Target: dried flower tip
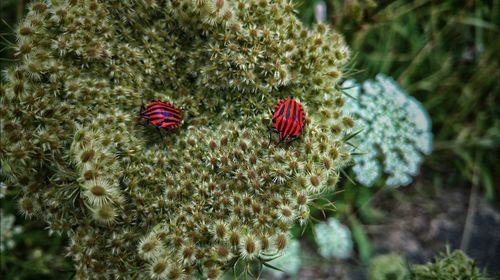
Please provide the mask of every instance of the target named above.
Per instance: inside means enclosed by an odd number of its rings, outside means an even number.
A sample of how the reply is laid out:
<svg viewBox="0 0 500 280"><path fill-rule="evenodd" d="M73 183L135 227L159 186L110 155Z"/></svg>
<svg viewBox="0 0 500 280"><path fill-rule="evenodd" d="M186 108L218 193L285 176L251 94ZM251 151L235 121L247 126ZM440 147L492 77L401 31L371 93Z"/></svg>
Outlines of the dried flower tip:
<svg viewBox="0 0 500 280"><path fill-rule="evenodd" d="M22 214L26 217L30 217L34 215L38 212L40 207L39 206L37 202L33 199L27 196L25 196L19 200L19 208Z"/></svg>
<svg viewBox="0 0 500 280"><path fill-rule="evenodd" d="M106 224L111 224L115 222L117 214L116 211L115 207L108 205L104 205L101 207L97 207L92 209L94 219L101 223Z"/></svg>
<svg viewBox="0 0 500 280"><path fill-rule="evenodd" d="M235 231L231 231L229 235L229 241L231 245L236 246L239 244L240 237L239 233Z"/></svg>
<svg viewBox="0 0 500 280"><path fill-rule="evenodd" d="M32 6L32 10L38 13L42 13L47 9L47 5L45 3L37 2L39 3L34 3Z"/></svg>
<svg viewBox="0 0 500 280"><path fill-rule="evenodd" d="M138 252L141 257L147 260L152 259L158 257L163 251L163 247L162 249L161 243L156 237L154 234L151 234L141 239L138 245Z"/></svg>
<svg viewBox="0 0 500 280"><path fill-rule="evenodd" d="M221 274L221 271L219 267L213 267L209 269L207 273L207 278L210 279L218 279Z"/></svg>
<svg viewBox="0 0 500 280"><path fill-rule="evenodd" d="M281 205L278 210L278 218L282 221L288 223L293 222L295 218L294 212L292 208L288 205L284 204L285 205Z"/></svg>
<svg viewBox="0 0 500 280"><path fill-rule="evenodd" d="M114 203L119 203L123 202L123 198L117 188L113 186L107 181L103 179L96 179L94 180L86 181L82 187L84 190L83 195L92 206L100 207Z"/></svg>
<svg viewBox="0 0 500 280"><path fill-rule="evenodd" d="M242 240L240 244L240 250L241 256L245 259L252 259L256 258L259 254L260 252L260 248L259 244L256 239L253 235L246 235Z"/></svg>
<svg viewBox="0 0 500 280"><path fill-rule="evenodd" d="M275 246L278 251L281 251L285 249L288 242L288 239L286 235L284 234L279 234L275 237L274 244Z"/></svg>

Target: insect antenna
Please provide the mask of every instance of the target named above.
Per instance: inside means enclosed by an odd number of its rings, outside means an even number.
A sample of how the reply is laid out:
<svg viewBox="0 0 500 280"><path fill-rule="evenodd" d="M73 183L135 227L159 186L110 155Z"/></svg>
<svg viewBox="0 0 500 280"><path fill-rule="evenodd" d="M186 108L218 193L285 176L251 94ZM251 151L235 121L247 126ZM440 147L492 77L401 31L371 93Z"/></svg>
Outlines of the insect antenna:
<svg viewBox="0 0 500 280"><path fill-rule="evenodd" d="M280 139L276 145L277 146L281 143L282 143L284 139Z"/></svg>
<svg viewBox="0 0 500 280"><path fill-rule="evenodd" d="M141 92L141 106L140 110L139 115L142 115L142 113L145 109L144 96L144 92Z"/></svg>

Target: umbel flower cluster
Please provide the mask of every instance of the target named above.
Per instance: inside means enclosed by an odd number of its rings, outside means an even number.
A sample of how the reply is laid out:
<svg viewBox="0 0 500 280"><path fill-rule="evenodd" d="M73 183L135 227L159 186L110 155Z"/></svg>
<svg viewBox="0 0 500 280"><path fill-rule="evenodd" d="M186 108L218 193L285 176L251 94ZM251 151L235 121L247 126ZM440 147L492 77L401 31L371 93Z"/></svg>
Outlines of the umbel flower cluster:
<svg viewBox="0 0 500 280"><path fill-rule="evenodd" d="M432 141L431 120L422 104L402 90L392 78L379 74L375 80L368 80L360 84L352 80L345 81L342 86L347 94L352 97L346 100L345 112L355 117L361 133L356 137L358 150L362 155L355 158L355 164L353 168L357 181L366 186L372 186L384 173L388 176L385 181L386 186L396 187L410 184L413 176L417 175L423 156L432 153Z"/></svg>
<svg viewBox="0 0 500 280"><path fill-rule="evenodd" d="M23 231L22 227L18 225L14 226L15 216L11 214L4 215L4 209L0 208L0 254L10 250L14 248L16 244L14 237L19 234Z"/></svg>
<svg viewBox="0 0 500 280"><path fill-rule="evenodd" d="M1 89L1 162L9 187L23 188L18 207L27 216L45 220L51 233L66 234L69 238L68 255L74 259L77 279L134 278L175 279L200 277L216 279L237 260L247 263L258 262L279 253L287 246L290 226L295 222L306 223L309 215L308 205L326 190L334 188L339 178L339 170L351 161L349 148L343 140L355 123L341 111L345 100L335 86L350 55L340 35L321 24L308 31L294 15L294 5L288 1L248 0L242 1L207 0L134 1L130 0L88 1L68 0L33 4L26 18L17 28L16 54L20 62L6 72L7 82ZM307 122L299 140L288 146L269 143L268 132L272 110L277 101L292 96L304 106ZM139 112L142 101L167 100L184 111L184 124L162 138L152 126L140 126Z"/></svg>
<svg viewBox="0 0 500 280"><path fill-rule="evenodd" d="M327 223L321 224L317 224L314 229L316 241L320 255L326 258L330 258L333 257L341 259L349 257L351 253L353 245L352 242L351 233L348 227L342 224L335 218L328 218Z"/></svg>

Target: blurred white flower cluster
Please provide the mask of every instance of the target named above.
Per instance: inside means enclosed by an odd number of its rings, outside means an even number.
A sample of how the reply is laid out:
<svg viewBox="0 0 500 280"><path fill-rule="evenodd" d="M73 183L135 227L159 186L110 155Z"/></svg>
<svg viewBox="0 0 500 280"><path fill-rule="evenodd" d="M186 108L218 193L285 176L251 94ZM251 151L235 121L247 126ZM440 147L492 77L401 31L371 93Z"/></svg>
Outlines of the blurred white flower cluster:
<svg viewBox="0 0 500 280"><path fill-rule="evenodd" d="M21 226L14 226L15 219L14 215L10 214L4 216L3 209L0 209L0 252L4 252L4 251L12 249L15 245L15 240L13 239L15 235L19 234L23 231Z"/></svg>
<svg viewBox="0 0 500 280"><path fill-rule="evenodd" d="M314 7L314 13L316 22L321 23L321 22L325 22L327 17L327 7L325 2L321 0L319 1L317 1Z"/></svg>
<svg viewBox="0 0 500 280"><path fill-rule="evenodd" d="M300 243L297 239L291 239L286 247L283 252L281 256L269 262L269 264L273 266L282 270L283 271L276 270L271 268L270 271L275 277L280 278L286 274L292 276L297 274L301 266L301 260L300 256L301 252Z"/></svg>
<svg viewBox="0 0 500 280"><path fill-rule="evenodd" d="M341 259L349 257L351 253L352 249L352 242L351 233L348 227L340 223L337 219L333 218L329 218L327 223L316 224L315 229L316 241L320 255L326 258L330 258L333 257Z"/></svg>
<svg viewBox="0 0 500 280"><path fill-rule="evenodd" d="M396 187L410 184L413 176L417 175L423 156L431 153L432 147L432 141L431 120L422 104L402 90L392 78L378 74L375 80L368 80L360 84L352 80L348 80L343 83L344 91L353 98L347 98L345 109L347 113L355 117L357 125L362 129L361 133L355 137L359 150L363 155L356 157L353 169L357 181L366 186L372 186L384 172L387 176L385 183L388 187Z"/></svg>
<svg viewBox="0 0 500 280"><path fill-rule="evenodd" d="M7 190L7 186L4 182L0 182L0 199L2 199L6 196Z"/></svg>

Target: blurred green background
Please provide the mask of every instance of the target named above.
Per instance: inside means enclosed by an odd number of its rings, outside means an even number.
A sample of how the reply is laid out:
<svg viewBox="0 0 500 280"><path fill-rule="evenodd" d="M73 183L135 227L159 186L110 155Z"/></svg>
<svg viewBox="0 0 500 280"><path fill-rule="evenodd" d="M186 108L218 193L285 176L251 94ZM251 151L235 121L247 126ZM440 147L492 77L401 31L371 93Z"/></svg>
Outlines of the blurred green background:
<svg viewBox="0 0 500 280"><path fill-rule="evenodd" d="M378 188L368 189L353 185L346 181L343 193L329 197L337 202L337 211L334 215L344 220L351 228L355 242L356 254L347 266L354 267L360 266L362 271L373 255L368 228L386 217L398 218L398 212L379 206L374 196L386 198L389 202L414 204L422 200L431 205L438 203L436 195L445 195L449 192L460 192L463 196L464 208L470 209L479 200L485 200L497 214L500 195L500 167L499 163L500 129L500 0L484 1L433 1L429 0L409 1L334 0L320 1L304 1L296 1L298 15L308 27L316 22L315 7L322 1L326 6L326 16L324 20L344 35L352 50L353 56L351 68L345 76L360 81L373 78L379 72L393 77L411 95L423 103L432 118L434 141L433 154L427 158L414 184L397 190ZM3 279L67 279L71 277L72 261L63 258L65 239L57 237L49 237L42 224L26 220L18 214L15 201L18 191L2 186L0 202L3 220L13 214L16 221L11 225L2 222L2 244L14 244L12 248L6 245L0 256L0 273ZM0 4L1 23L0 64L2 71L15 61L15 54L13 30L26 11L30 1L2 0ZM482 264L492 271L499 271L498 262L486 262ZM499 234L493 230L490 235Z"/></svg>

